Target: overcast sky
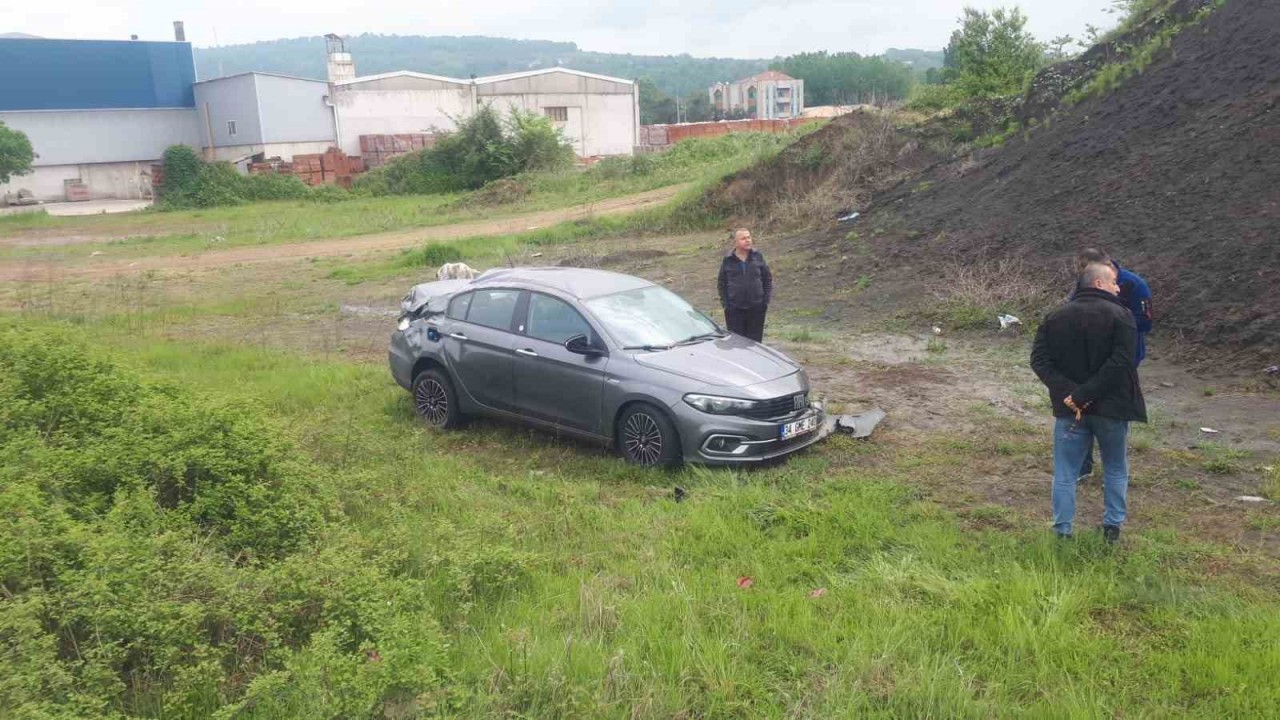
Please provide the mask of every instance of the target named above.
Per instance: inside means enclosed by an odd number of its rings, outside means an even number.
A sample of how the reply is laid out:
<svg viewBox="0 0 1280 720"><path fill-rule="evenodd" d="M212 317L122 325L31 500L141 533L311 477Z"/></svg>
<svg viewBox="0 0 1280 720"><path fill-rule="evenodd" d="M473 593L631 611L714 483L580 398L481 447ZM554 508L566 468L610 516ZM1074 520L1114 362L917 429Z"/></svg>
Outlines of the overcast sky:
<svg viewBox="0 0 1280 720"><path fill-rule="evenodd" d="M942 49L966 4L986 9L1012 4L993 0L581 0L480 0L473 2L418 0L396 4L363 4L355 0L65 0L54 2L11 1L0 12L0 32L23 32L45 37L126 39L133 33L145 40L172 39L172 20L185 20L188 39L200 47L323 34L477 35L576 42L581 49L610 52L761 58L818 50L878 53L890 47ZM1042 40L1066 33L1079 38L1089 23L1106 28L1116 23L1105 11L1111 0L1021 0L1019 4L1030 18L1029 29Z"/></svg>

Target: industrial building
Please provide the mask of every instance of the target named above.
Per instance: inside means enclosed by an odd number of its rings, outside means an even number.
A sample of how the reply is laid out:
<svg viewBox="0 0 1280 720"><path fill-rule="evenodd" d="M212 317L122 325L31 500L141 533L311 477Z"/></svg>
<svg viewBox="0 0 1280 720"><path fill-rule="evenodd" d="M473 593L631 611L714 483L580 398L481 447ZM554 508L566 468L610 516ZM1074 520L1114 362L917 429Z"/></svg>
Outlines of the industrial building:
<svg viewBox="0 0 1280 720"><path fill-rule="evenodd" d="M150 195L150 164L161 158L165 148L176 143L200 147L200 128L197 122L193 89L195 72L190 43L180 42L92 41L0 38L0 66L10 70L0 74L0 122L27 135L37 155L32 174L13 178L7 185L0 185L0 194L24 187L43 200L86 197L142 198Z"/></svg>
<svg viewBox="0 0 1280 720"><path fill-rule="evenodd" d="M565 68L552 68L465 80L406 71L400 71L334 82L333 102L337 109L342 150L355 156L362 151L360 136L433 133L454 130L457 120L469 117L483 102L505 113L515 109L543 114L558 127L579 157L630 155L638 141L639 117L637 86L633 81L581 72ZM331 75L336 64L330 63Z"/></svg>
<svg viewBox="0 0 1280 720"><path fill-rule="evenodd" d="M357 156L370 141L412 135L417 139L449 131L485 103L505 112L517 109L544 114L559 128L578 156L631 155L639 139L638 89L633 81L558 68L463 80L407 71L359 77L341 38L329 35L328 80L313 80L257 71L206 80L196 79L191 45L185 41L181 23L175 23L174 42L55 40L25 37L0 37L0 67L21 68L21 72L0 73L0 122L27 134L37 155L32 174L12 178L0 193L28 189L40 200L151 197L151 169L169 145L184 144L201 150L207 160L231 161L244 168L254 159L316 154L334 146Z"/></svg>
<svg viewBox="0 0 1280 720"><path fill-rule="evenodd" d="M803 116L804 107L803 80L793 78L779 71L768 71L731 83L717 83L708 90L712 107L725 116L739 115L751 119L789 119Z"/></svg>

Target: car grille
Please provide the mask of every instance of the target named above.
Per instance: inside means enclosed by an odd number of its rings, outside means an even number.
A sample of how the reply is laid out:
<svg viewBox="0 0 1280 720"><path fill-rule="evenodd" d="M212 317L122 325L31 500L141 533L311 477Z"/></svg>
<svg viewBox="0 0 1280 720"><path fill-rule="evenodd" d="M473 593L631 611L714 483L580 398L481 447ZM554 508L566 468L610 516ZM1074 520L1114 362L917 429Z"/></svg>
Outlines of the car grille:
<svg viewBox="0 0 1280 720"><path fill-rule="evenodd" d="M754 419L763 420L785 417L808 407L807 393L800 393L767 400L759 402L754 408L746 412L744 416Z"/></svg>

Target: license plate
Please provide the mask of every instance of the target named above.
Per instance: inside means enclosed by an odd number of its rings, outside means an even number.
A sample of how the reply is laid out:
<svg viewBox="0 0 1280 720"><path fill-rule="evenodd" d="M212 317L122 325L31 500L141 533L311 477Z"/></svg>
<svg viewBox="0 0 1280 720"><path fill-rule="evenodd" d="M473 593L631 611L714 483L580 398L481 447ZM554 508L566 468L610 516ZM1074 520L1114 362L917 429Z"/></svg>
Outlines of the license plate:
<svg viewBox="0 0 1280 720"><path fill-rule="evenodd" d="M817 429L819 422L819 416L815 415L789 423L780 426L779 435L782 440L788 439L811 432Z"/></svg>

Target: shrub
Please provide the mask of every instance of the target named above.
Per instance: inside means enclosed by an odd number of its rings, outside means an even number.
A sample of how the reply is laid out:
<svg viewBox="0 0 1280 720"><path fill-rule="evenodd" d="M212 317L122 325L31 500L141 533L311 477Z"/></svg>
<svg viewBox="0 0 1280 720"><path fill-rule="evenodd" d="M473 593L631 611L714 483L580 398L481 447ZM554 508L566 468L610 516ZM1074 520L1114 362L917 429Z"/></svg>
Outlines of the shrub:
<svg viewBox="0 0 1280 720"><path fill-rule="evenodd" d="M956 107L963 103L966 98L965 94L960 88L950 85L925 85L921 84L912 88L906 106L909 110L930 111L935 111L948 109Z"/></svg>
<svg viewBox="0 0 1280 720"><path fill-rule="evenodd" d="M99 356L70 332L35 331L0 325L0 657L0 713L8 717L381 717L383 706L441 688L448 678L444 639L432 611L430 582L403 574L405 547L367 540L346 528L318 469L291 446L257 406L213 401L176 386L156 384ZM495 582L514 583L514 570L501 569Z"/></svg>
<svg viewBox="0 0 1280 720"><path fill-rule="evenodd" d="M244 181L244 195L246 199L253 201L305 199L312 192L310 188L298 178L293 176L270 173L249 175Z"/></svg>
<svg viewBox="0 0 1280 720"><path fill-rule="evenodd" d="M407 267L436 267L446 263L462 261L464 256L460 249L452 244L430 244L413 250L405 251L400 260L400 265Z"/></svg>
<svg viewBox="0 0 1280 720"><path fill-rule="evenodd" d="M203 163L200 157L193 148L183 145L175 145L167 148L163 154L164 173L161 193L166 202L181 204L194 192Z"/></svg>

